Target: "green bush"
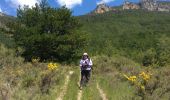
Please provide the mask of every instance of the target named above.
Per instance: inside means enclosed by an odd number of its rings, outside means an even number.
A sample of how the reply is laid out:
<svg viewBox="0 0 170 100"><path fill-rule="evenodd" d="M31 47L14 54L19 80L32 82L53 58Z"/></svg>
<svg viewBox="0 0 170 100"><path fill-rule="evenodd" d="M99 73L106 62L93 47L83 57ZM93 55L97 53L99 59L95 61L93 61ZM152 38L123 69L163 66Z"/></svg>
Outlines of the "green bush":
<svg viewBox="0 0 170 100"><path fill-rule="evenodd" d="M157 47L156 51L157 49L157 56L159 57L157 57L159 65L164 66L169 64L170 62L170 58L169 60L170 56L170 37L166 36L168 35L165 35L161 36L158 40Z"/></svg>
<svg viewBox="0 0 170 100"><path fill-rule="evenodd" d="M170 81L169 72L170 71L169 67L164 67L162 68L156 69L152 69L150 70L152 73L151 79L148 82L146 86L146 90L144 96L143 94L144 99L151 100L149 99L153 99L168 100L170 97L170 95L167 94L170 94L169 88L170 90L169 79Z"/></svg>
<svg viewBox="0 0 170 100"><path fill-rule="evenodd" d="M39 57L41 61L48 60L68 61L70 58L71 60L79 56L79 50L81 50L85 45L86 47L86 34L82 32L78 31L81 26L81 25L78 19L73 16L71 11L65 7L58 8L54 8L50 7L47 3L47 0L43 0L39 3L41 4L36 4L35 7L29 8L26 6L23 8L19 8L17 11L17 20L14 24L12 28L14 29L14 36L16 41L19 46L23 47L25 51L24 51L23 55L27 60L31 60L32 57Z"/></svg>
<svg viewBox="0 0 170 100"><path fill-rule="evenodd" d="M156 63L156 57L157 53L156 53L155 49L151 48L152 49L148 49L145 53L144 51L144 56L142 61L144 66L147 66L152 65Z"/></svg>
<svg viewBox="0 0 170 100"><path fill-rule="evenodd" d="M117 56L113 57L103 56L95 56L97 57L93 57L92 59L94 63L94 73L97 74L103 74L111 72L114 72L116 75L117 71L120 71L125 73L129 73L131 72L133 73L137 73L139 71L140 67L140 65L131 60L124 57Z"/></svg>

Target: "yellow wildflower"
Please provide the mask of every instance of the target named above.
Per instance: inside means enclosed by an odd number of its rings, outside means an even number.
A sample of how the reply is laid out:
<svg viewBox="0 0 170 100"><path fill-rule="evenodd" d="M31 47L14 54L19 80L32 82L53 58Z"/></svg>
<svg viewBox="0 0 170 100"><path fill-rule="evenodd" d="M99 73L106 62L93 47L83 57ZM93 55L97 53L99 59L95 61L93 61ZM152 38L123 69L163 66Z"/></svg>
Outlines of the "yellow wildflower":
<svg viewBox="0 0 170 100"><path fill-rule="evenodd" d="M138 75L140 76L146 81L148 81L150 78L151 74L148 74L144 72L142 72Z"/></svg>
<svg viewBox="0 0 170 100"><path fill-rule="evenodd" d="M48 66L48 70L54 70L58 68L58 67L57 63L49 63Z"/></svg>
<svg viewBox="0 0 170 100"><path fill-rule="evenodd" d="M132 76L128 77L127 75L123 74L125 78L126 78L130 81L135 82L137 77L136 76Z"/></svg>
<svg viewBox="0 0 170 100"><path fill-rule="evenodd" d="M137 77L135 76L130 76L129 79L130 81L135 82Z"/></svg>

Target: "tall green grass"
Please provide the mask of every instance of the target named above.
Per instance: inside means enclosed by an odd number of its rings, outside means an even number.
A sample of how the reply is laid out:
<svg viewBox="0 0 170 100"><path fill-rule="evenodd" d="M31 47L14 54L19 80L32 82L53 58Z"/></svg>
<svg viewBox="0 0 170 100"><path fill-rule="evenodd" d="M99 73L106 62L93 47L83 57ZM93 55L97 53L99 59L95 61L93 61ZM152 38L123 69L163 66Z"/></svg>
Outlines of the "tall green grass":
<svg viewBox="0 0 170 100"><path fill-rule="evenodd" d="M132 100L133 97L134 99L135 93L135 89L132 85L131 87L128 82L121 82L120 79L116 78L118 77L113 76L109 76L105 74L103 75L101 75L98 79L100 87L101 87L107 96L108 98L108 100L124 100L124 99L128 100Z"/></svg>
<svg viewBox="0 0 170 100"><path fill-rule="evenodd" d="M77 67L73 67L72 69L69 69L75 72L70 76L70 80L68 86L68 88L66 94L63 99L64 100L76 100L77 98L79 87L78 85L79 79L80 74L79 67L75 66Z"/></svg>
<svg viewBox="0 0 170 100"><path fill-rule="evenodd" d="M102 99L96 85L97 83L96 84L97 80L96 82L96 76L93 76L92 74L91 81L90 79L89 83L87 87L83 87L82 92L82 100L102 100Z"/></svg>

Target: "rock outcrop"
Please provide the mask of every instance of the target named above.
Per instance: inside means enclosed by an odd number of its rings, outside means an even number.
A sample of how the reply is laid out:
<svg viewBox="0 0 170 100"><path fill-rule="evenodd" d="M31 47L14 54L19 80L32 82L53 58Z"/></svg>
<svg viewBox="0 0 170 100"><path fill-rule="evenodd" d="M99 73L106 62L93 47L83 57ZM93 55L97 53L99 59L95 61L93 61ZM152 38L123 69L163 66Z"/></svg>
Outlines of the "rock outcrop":
<svg viewBox="0 0 170 100"><path fill-rule="evenodd" d="M157 11L158 5L156 0L141 0L141 8L145 9L149 11Z"/></svg>
<svg viewBox="0 0 170 100"><path fill-rule="evenodd" d="M138 4L134 4L136 3L129 2L126 0L126 1L123 5L123 10L128 9L144 9L150 11L161 11L170 12L170 2L165 2L157 0L140 0L140 3Z"/></svg>
<svg viewBox="0 0 170 100"><path fill-rule="evenodd" d="M140 9L140 6L137 4L130 2L126 1L123 5L123 10L128 9L126 10L131 9Z"/></svg>
<svg viewBox="0 0 170 100"><path fill-rule="evenodd" d="M127 1L129 0L126 0L122 6L122 7L121 11L122 9L125 10L133 9L131 10L136 9L144 9L150 11L159 11L170 12L170 0L169 2L165 2L157 0L140 0L140 2L138 4L130 2ZM106 12L111 11L115 12L120 10L121 9L116 9L116 7L114 8L115 7L110 7L103 3L102 4L98 4L95 10L88 14L101 14Z"/></svg>
<svg viewBox="0 0 170 100"><path fill-rule="evenodd" d="M170 2L158 2L158 6L157 10L159 11L170 12Z"/></svg>
<svg viewBox="0 0 170 100"><path fill-rule="evenodd" d="M147 10L150 11L163 11L170 12L170 2L165 2L158 0L141 0L141 6L142 8Z"/></svg>
<svg viewBox="0 0 170 100"><path fill-rule="evenodd" d="M110 7L103 3L103 4L96 5L98 6L96 8L93 12L96 14L101 14L109 11L114 10L114 9Z"/></svg>
<svg viewBox="0 0 170 100"><path fill-rule="evenodd" d="M4 16L4 14L0 12L0 16Z"/></svg>

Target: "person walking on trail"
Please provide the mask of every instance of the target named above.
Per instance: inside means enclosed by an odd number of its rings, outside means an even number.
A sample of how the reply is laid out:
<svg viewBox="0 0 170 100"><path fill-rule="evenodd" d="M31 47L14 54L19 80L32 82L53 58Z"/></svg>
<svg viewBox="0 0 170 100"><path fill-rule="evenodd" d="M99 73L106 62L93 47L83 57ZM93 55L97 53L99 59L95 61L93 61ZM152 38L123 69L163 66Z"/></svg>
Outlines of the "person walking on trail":
<svg viewBox="0 0 170 100"><path fill-rule="evenodd" d="M93 64L91 59L90 58L87 53L83 53L82 59L80 61L81 77L80 84L80 89L82 89L83 79L83 77L86 77L86 83L88 83L90 78L92 67Z"/></svg>

